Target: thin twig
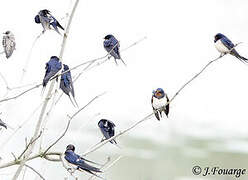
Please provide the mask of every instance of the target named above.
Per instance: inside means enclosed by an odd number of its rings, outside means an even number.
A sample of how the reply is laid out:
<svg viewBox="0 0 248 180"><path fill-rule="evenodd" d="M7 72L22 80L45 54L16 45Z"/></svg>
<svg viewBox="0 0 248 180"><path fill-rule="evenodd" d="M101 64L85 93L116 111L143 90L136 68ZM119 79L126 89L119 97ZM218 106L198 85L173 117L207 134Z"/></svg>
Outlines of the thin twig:
<svg viewBox="0 0 248 180"><path fill-rule="evenodd" d="M45 178L36 170L32 167L26 164L23 165L27 167L30 169L38 175L41 179L45 180Z"/></svg>
<svg viewBox="0 0 248 180"><path fill-rule="evenodd" d="M105 94L106 93L101 93L103 94L98 95L88 102L85 106L81 108L75 113L70 117L69 115L69 119L66 127L64 131L60 137L45 150L44 153L45 154L56 144L62 139L68 130L72 119L84 109L94 101L100 97L101 96Z"/></svg>
<svg viewBox="0 0 248 180"><path fill-rule="evenodd" d="M15 99L27 93L28 92L41 86L43 84L39 84L37 85L36 85L33 87L24 91L17 95L12 97L7 98L0 100L0 102L3 102Z"/></svg>
<svg viewBox="0 0 248 180"><path fill-rule="evenodd" d="M37 158L43 158L49 161L57 162L61 161L60 158L52 158L49 156L59 156L59 157L64 153L60 152L50 152L45 154L45 155L41 152L39 153L38 153L34 155L27 158L26 157L26 161L30 161ZM3 164L0 165L0 169L1 169L9 167L20 164L23 161L21 160L17 160L19 159L12 161L11 161L7 163Z"/></svg>
<svg viewBox="0 0 248 180"><path fill-rule="evenodd" d="M203 73L204 70L210 65L214 62L218 60L224 56L219 56L219 57L213 60L208 63L202 68L200 72L195 75L182 86L175 94L171 99L169 103L168 104L172 101L173 101L176 96L189 84L195 79L202 73Z"/></svg>
<svg viewBox="0 0 248 180"><path fill-rule="evenodd" d="M115 139L125 133L129 131L141 123L147 120L153 116L153 113L152 113L148 115L139 121L123 131L122 131L116 135L112 137L101 142L100 144L89 150L82 154L84 155L81 156L85 156L95 151L107 143L114 139Z"/></svg>
<svg viewBox="0 0 248 180"><path fill-rule="evenodd" d="M23 156L28 149L35 141L39 139L42 133L42 131L40 131L40 134L34 139L33 140L31 139L29 143L24 150L20 155L18 158L19 159Z"/></svg>
<svg viewBox="0 0 248 180"><path fill-rule="evenodd" d="M80 67L84 65L89 64L83 70L75 79L75 81L81 76L84 71L91 69L94 67L98 66L106 62L108 59L107 57L111 51L108 54L102 57L87 61L76 66L68 70L63 72L64 73L59 73L57 74L48 81L51 81L69 71L71 71ZM18 94L18 95L0 100L0 102L3 102L11 100L18 98L23 95L27 93L28 92L32 91L34 89L38 88L43 84L41 83L40 83ZM125 51L130 48L136 45L142 41L146 39L146 37L143 38L135 42L129 46L119 52ZM97 61L101 60L104 59L103 61L91 67L90 66ZM60 98L63 95L60 95L59 100ZM12 88L11 88L9 89L14 89ZM56 103L57 105L57 102Z"/></svg>
<svg viewBox="0 0 248 180"><path fill-rule="evenodd" d="M121 156L119 156L119 157L115 159L112 163L108 165L109 161L110 163L110 159L109 157L107 161L100 169L101 171L102 169L104 173L115 164L123 157ZM94 180L95 178L95 176L91 176L88 180Z"/></svg>
<svg viewBox="0 0 248 180"><path fill-rule="evenodd" d="M33 49L37 41L41 36L43 33L42 33L38 35L35 39L28 54L28 57L26 61L23 69L22 70L21 81L20 79L21 83L24 77L26 72L27 72L27 68L30 60Z"/></svg>
<svg viewBox="0 0 248 180"><path fill-rule="evenodd" d="M152 117L154 113L151 113L144 118L139 121L130 127L116 135L106 140L105 140L99 144L93 146L93 148L85 152L83 155L84 156L88 155L88 154L93 152L100 148L107 143L114 139L115 139L120 136L134 128L141 123L147 120ZM203 72L209 65L223 57L224 55L223 56L219 56L219 57L211 61L204 66L199 73L198 73L192 78L183 85L175 94L171 99L169 102L167 102L165 106L171 103L180 92L189 84Z"/></svg>

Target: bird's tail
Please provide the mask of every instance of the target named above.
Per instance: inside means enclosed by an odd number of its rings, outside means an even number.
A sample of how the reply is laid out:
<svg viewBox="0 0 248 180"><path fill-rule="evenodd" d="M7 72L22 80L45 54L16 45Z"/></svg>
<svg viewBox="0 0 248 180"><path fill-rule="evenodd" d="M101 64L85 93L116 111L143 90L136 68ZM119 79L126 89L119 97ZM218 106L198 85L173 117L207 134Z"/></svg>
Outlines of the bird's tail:
<svg viewBox="0 0 248 180"><path fill-rule="evenodd" d="M125 66L127 66L125 62L124 62L122 58L120 58L120 59Z"/></svg>
<svg viewBox="0 0 248 180"><path fill-rule="evenodd" d="M41 96L43 96L45 91L46 86L43 86L42 90L41 91Z"/></svg>
<svg viewBox="0 0 248 180"><path fill-rule="evenodd" d="M76 100L71 94L70 92L69 95L68 95L72 104L73 104L73 106L78 108L79 107Z"/></svg>
<svg viewBox="0 0 248 180"><path fill-rule="evenodd" d="M244 63L248 63L248 59L240 55L239 54L234 48L231 52L231 55L233 55L238 58L238 59Z"/></svg>
<svg viewBox="0 0 248 180"><path fill-rule="evenodd" d="M105 180L107 180L101 176L97 175L97 174L92 172L88 170L84 170L87 172L98 178Z"/></svg>
<svg viewBox="0 0 248 180"><path fill-rule="evenodd" d="M159 122L160 120L160 119L158 111L154 109L153 111L155 116L156 117Z"/></svg>
<svg viewBox="0 0 248 180"><path fill-rule="evenodd" d="M121 149L121 145L120 147L116 142L115 140L115 143L111 143L113 144L120 149Z"/></svg>
<svg viewBox="0 0 248 180"><path fill-rule="evenodd" d="M58 27L62 29L63 31L64 29L61 24L57 21L57 23L56 23Z"/></svg>

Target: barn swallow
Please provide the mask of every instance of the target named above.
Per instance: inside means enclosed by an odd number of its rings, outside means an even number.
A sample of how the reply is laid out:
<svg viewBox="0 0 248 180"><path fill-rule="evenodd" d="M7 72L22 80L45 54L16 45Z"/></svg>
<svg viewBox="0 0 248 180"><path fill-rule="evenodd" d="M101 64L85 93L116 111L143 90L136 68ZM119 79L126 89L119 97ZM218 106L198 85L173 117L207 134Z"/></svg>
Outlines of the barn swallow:
<svg viewBox="0 0 248 180"><path fill-rule="evenodd" d="M56 75L58 71L62 68L62 64L57 56L52 56L48 62L46 64L45 70L46 69L45 75L43 79L43 88L45 88L50 79Z"/></svg>
<svg viewBox="0 0 248 180"><path fill-rule="evenodd" d="M112 122L106 119L101 119L98 123L98 125L102 133L106 140L107 139L108 139L114 136L115 134L115 124ZM114 139L110 141L110 143L115 144L116 144L118 143L114 140L116 139Z"/></svg>
<svg viewBox="0 0 248 180"><path fill-rule="evenodd" d="M168 118L169 110L169 104L167 104L169 101L169 99L167 95L162 88L159 88L155 91L153 91L153 96L152 94L151 102L153 110L154 113L157 119L160 120L160 117L161 115L162 118L162 112L164 112ZM160 116L159 117L159 112L160 114Z"/></svg>
<svg viewBox="0 0 248 180"><path fill-rule="evenodd" d="M247 59L244 57L240 55L239 54L234 48L235 48L235 45L224 35L220 33L219 33L215 35L214 40L215 46L217 50L221 53L221 56L228 53L234 56L240 60L241 61L247 63L248 61L248 59Z"/></svg>
<svg viewBox="0 0 248 180"><path fill-rule="evenodd" d="M47 30L54 29L57 33L61 34L60 33L58 29L58 27L62 29L63 31L64 29L56 19L55 17L51 15L50 11L46 9L43 10L39 11L38 15L35 16L35 21L37 24L41 23L43 28L43 33Z"/></svg>
<svg viewBox="0 0 248 180"><path fill-rule="evenodd" d="M63 65L63 69L61 77L60 86L60 87L65 94L68 95L73 105L76 106L74 105L75 103L77 107L78 106L76 101L75 98L74 88L72 79L71 74L71 72L69 70L69 66L64 64Z"/></svg>
<svg viewBox="0 0 248 180"><path fill-rule="evenodd" d="M96 164L98 163L95 163L79 156L79 155L74 152L75 150L75 146L71 144L69 144L66 148L65 155L64 157L69 163L77 166L77 169L80 169L85 171L93 175L102 178L94 173L101 173L102 171L98 168L94 167L90 165L85 162L86 161Z"/></svg>
<svg viewBox="0 0 248 180"><path fill-rule="evenodd" d="M2 43L6 57L7 58L9 58L12 54L15 49L15 45L16 46L14 34L10 31L6 31L6 32L2 34L4 34L3 38Z"/></svg>
<svg viewBox="0 0 248 180"><path fill-rule="evenodd" d="M116 65L118 65L116 59L120 59L123 63L125 65L126 65L124 61L122 59L120 55L120 51L119 49L120 45L118 41L113 35L110 34L106 36L105 35L103 44L105 49L105 50L113 56L115 61Z"/></svg>

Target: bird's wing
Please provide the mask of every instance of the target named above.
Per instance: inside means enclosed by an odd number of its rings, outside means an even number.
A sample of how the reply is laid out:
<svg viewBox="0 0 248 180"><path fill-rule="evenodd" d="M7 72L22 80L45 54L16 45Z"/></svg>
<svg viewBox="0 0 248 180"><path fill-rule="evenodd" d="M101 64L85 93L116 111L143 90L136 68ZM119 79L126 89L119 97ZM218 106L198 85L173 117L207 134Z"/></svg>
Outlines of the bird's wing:
<svg viewBox="0 0 248 180"><path fill-rule="evenodd" d="M101 121L98 125L103 135L106 139L109 139L110 137L108 130L104 127L102 122Z"/></svg>
<svg viewBox="0 0 248 180"><path fill-rule="evenodd" d="M50 79L54 76L55 76L58 71L59 70L54 70L52 69L48 72L47 70L45 76L43 80L43 86L47 86L46 85Z"/></svg>
<svg viewBox="0 0 248 180"><path fill-rule="evenodd" d="M94 167L88 164L83 161L81 161L78 166L80 168L84 170L92 171L97 172L103 172L98 168Z"/></svg>
<svg viewBox="0 0 248 180"><path fill-rule="evenodd" d="M73 81L72 80L71 73L69 70L66 74L66 77L68 81L70 86L70 90L73 97L75 97L74 90Z"/></svg>
<svg viewBox="0 0 248 180"><path fill-rule="evenodd" d="M104 44L104 47L109 47L111 45L111 41L109 40L105 40L103 44Z"/></svg>
<svg viewBox="0 0 248 180"><path fill-rule="evenodd" d="M153 97L152 95L151 102L152 108L155 109L153 106Z"/></svg>
<svg viewBox="0 0 248 180"><path fill-rule="evenodd" d="M52 21L50 23L53 27L56 32L60 34L59 29L58 31L58 27L62 29L63 31L64 29L56 19L52 16L51 15Z"/></svg>
<svg viewBox="0 0 248 180"><path fill-rule="evenodd" d="M109 133L110 137L114 136L115 132L115 130L114 126L111 126L110 129Z"/></svg>
<svg viewBox="0 0 248 180"><path fill-rule="evenodd" d="M60 23L59 23L55 17L51 16L56 24L56 26L57 26L63 30L64 30L64 29Z"/></svg>
<svg viewBox="0 0 248 180"><path fill-rule="evenodd" d="M154 113L156 118L159 120L160 120L159 114L157 110L153 107L153 97L152 95L151 102L151 103L153 110Z"/></svg>
<svg viewBox="0 0 248 180"><path fill-rule="evenodd" d="M166 105L165 113L168 118L169 110L169 104ZM169 99L166 93L166 98L168 103L169 101Z"/></svg>
<svg viewBox="0 0 248 180"><path fill-rule="evenodd" d="M226 37L224 37L220 39L221 41L225 46L226 47L230 50L233 48L234 48L234 44L230 41L232 40L230 40Z"/></svg>
<svg viewBox="0 0 248 180"><path fill-rule="evenodd" d="M60 87L65 94L68 95L69 95L70 90L69 89L69 88L65 86L64 78L63 80L61 77L60 86Z"/></svg>

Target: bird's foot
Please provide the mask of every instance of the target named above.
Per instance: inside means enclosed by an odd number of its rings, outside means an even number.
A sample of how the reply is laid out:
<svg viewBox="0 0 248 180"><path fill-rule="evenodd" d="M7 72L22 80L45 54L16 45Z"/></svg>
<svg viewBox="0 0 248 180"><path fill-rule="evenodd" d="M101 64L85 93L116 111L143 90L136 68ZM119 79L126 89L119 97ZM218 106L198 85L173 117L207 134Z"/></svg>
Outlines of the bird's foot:
<svg viewBox="0 0 248 180"><path fill-rule="evenodd" d="M112 56L108 56L108 61L111 57Z"/></svg>

